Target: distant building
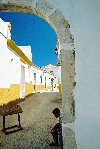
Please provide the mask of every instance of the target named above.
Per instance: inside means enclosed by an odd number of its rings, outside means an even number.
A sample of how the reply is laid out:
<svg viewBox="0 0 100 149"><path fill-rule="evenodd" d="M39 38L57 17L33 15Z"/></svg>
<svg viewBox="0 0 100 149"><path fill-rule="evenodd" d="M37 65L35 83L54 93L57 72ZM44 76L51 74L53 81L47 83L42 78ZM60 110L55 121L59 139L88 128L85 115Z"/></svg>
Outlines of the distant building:
<svg viewBox="0 0 100 149"><path fill-rule="evenodd" d="M61 66L57 66L50 64L41 68L43 69L50 73L54 75L56 84L57 84L57 88L58 87L61 94L62 94L61 91Z"/></svg>
<svg viewBox="0 0 100 149"><path fill-rule="evenodd" d="M51 74L45 70L43 70L43 69L39 67L34 65L33 68L34 77L33 81L34 87L34 91L48 90L52 90L57 88L56 80L54 75L52 74Z"/></svg>

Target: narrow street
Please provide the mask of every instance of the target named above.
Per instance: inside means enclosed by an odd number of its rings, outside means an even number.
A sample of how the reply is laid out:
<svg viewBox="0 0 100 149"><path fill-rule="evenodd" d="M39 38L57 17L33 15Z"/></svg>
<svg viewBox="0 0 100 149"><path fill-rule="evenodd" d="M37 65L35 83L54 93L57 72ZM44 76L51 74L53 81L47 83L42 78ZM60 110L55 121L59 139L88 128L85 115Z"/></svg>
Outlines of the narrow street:
<svg viewBox="0 0 100 149"><path fill-rule="evenodd" d="M59 93L55 92L47 92L43 93L38 93L34 94L18 104L22 107L23 112L21 115L21 125L23 126L24 130L12 134L6 135L2 133L4 132L0 131L0 148L1 149L50 149L49 144L52 140L52 135L51 137L50 131L52 127L55 124L56 120L53 114L52 115L52 110L56 107L58 107L60 110L62 101L60 96ZM8 126L13 125L17 123L17 115L12 115L14 116L8 116L6 119L6 125ZM2 129L2 117L0 117L0 130Z"/></svg>

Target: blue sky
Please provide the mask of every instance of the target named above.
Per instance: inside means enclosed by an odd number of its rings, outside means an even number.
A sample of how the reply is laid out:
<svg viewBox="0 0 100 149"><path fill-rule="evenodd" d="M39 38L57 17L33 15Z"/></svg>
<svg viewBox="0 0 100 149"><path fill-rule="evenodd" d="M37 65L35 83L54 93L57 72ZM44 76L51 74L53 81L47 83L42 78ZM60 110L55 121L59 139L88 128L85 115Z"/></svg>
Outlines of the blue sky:
<svg viewBox="0 0 100 149"><path fill-rule="evenodd" d="M57 37L55 32L49 24L45 21L39 17L35 15L24 13L0 12L0 18L1 18L5 21L10 22L12 25L12 31L11 29L12 36L12 40L14 40L15 41L17 45L25 46L30 45L32 48L32 53L33 57L32 59L33 63L39 66L44 66L48 64L52 64L56 65L57 62L57 58L54 52L55 46L56 48Z"/></svg>

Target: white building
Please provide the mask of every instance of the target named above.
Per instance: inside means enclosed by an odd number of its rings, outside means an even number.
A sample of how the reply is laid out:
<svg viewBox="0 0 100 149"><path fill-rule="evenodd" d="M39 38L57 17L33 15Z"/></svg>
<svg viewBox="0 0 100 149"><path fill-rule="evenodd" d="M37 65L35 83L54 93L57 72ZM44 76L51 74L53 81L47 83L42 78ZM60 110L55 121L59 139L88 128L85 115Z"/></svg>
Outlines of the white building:
<svg viewBox="0 0 100 149"><path fill-rule="evenodd" d="M57 86L55 76L46 71L41 68L34 65L33 67L34 79L33 78L34 89L35 91L46 90L54 90L52 89L56 88L56 84Z"/></svg>
<svg viewBox="0 0 100 149"><path fill-rule="evenodd" d="M41 67L34 66L32 63L32 58L31 47L29 46L17 46L13 40L11 40L11 34L10 32L11 28L11 24L8 22L4 22L1 18L0 20L0 105L3 105L13 101L15 101L21 98L23 98L33 93L38 91L43 90L53 89L55 87L55 83L56 84L54 75L52 75L41 69L39 68Z"/></svg>
<svg viewBox="0 0 100 149"><path fill-rule="evenodd" d="M62 95L61 91L62 93L61 88L61 66L57 66L50 64L41 68L43 69L50 73L54 75L57 86L59 89L59 91Z"/></svg>

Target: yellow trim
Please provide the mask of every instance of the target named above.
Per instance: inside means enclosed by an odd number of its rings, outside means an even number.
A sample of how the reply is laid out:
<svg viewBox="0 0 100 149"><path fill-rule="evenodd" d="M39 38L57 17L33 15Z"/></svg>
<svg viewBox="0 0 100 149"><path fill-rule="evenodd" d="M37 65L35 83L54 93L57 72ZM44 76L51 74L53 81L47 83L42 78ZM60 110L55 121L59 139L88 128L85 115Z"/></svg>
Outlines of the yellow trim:
<svg viewBox="0 0 100 149"><path fill-rule="evenodd" d="M20 61L22 61L25 65L25 63L20 57Z"/></svg>
<svg viewBox="0 0 100 149"><path fill-rule="evenodd" d="M59 89L59 93L62 97L62 85L60 83L57 87Z"/></svg>
<svg viewBox="0 0 100 149"><path fill-rule="evenodd" d="M7 45L15 52L21 57L19 58L23 60L22 61L26 62L28 65L32 66L33 64L32 63L28 58L21 50L14 42L13 40L7 39Z"/></svg>

